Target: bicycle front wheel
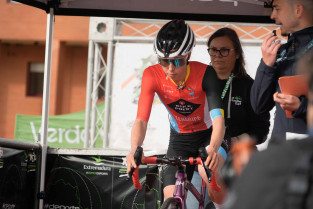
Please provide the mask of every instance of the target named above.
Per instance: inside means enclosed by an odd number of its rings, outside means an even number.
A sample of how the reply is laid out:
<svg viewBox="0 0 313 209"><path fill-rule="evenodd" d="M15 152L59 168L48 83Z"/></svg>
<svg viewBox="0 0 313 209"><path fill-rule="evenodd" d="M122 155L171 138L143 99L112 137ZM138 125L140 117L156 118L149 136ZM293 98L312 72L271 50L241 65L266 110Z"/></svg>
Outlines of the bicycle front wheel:
<svg viewBox="0 0 313 209"><path fill-rule="evenodd" d="M180 201L177 199L173 197L169 197L171 198L166 199L162 205L161 209L180 209L182 208L181 205Z"/></svg>

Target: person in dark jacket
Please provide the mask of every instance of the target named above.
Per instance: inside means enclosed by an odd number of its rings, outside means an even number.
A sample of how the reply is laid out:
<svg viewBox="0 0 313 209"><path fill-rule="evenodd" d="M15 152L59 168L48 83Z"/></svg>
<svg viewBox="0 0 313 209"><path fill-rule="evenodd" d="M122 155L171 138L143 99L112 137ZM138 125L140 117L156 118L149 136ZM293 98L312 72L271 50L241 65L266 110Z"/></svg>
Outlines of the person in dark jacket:
<svg viewBox="0 0 313 209"><path fill-rule="evenodd" d="M262 114L271 110L275 104L276 110L272 134L272 138L277 138L286 139L287 132L301 134L306 134L306 121L307 99L305 95L299 97L291 95L282 94L279 87L278 78L285 76L291 76L296 75L295 67L296 59L313 46L313 0L274 0L272 3L273 11L272 9L271 19L275 20L275 24L280 25L281 35L288 36L288 40L286 44L281 45L281 42L276 35L272 33L265 37L261 47L262 54L262 58L257 70L255 80L251 90L251 103L254 110L257 114ZM285 110L291 111L293 118L287 118Z"/></svg>
<svg viewBox="0 0 313 209"><path fill-rule="evenodd" d="M221 96L223 105L226 129L224 138L230 148L232 142L241 140L245 140L245 138L254 138L257 144L263 143L265 140L269 131L270 121L269 123L270 115L268 111L258 116L254 112L250 103L250 90L253 83L253 79L246 72L243 52L239 38L237 34L233 29L225 27L218 30L208 39L208 50L211 60L211 68L215 70L219 79L220 94ZM192 208L196 208L197 202L193 200L193 198L188 196L187 203L187 207ZM192 181L193 184L201 184L201 177L195 172Z"/></svg>
<svg viewBox="0 0 313 209"><path fill-rule="evenodd" d="M261 152L254 152L248 162L244 167L242 174L236 179L228 195L224 209L275 209L282 208L286 209L290 208L295 209L313 208L313 183L312 179L313 161L313 93L313 48L310 48L296 63L297 72L307 75L309 91L307 96L308 100L307 119L308 120L307 127L309 137L301 140L296 139L270 144L267 149Z"/></svg>
<svg viewBox="0 0 313 209"><path fill-rule="evenodd" d="M270 122L269 121L270 116L267 111L259 116L255 114L251 106L250 99L250 89L253 84L253 80L247 73L244 66L245 65L243 52L238 35L233 29L225 27L218 30L208 39L208 50L211 60L211 66L216 72L219 79L219 83L221 92L221 96L225 115L225 123L226 127L225 138L228 142L241 140L247 137L251 137L255 139L257 145L264 142L269 131Z"/></svg>

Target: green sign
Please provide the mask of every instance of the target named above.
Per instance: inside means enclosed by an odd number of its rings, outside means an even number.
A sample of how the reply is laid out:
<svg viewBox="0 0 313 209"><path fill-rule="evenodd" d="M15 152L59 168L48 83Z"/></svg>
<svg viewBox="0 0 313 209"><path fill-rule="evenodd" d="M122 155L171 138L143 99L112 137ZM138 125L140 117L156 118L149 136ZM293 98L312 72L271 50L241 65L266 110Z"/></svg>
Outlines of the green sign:
<svg viewBox="0 0 313 209"><path fill-rule="evenodd" d="M49 116L48 129L48 136L47 140L48 146L58 148L83 148L84 146L85 131L84 127L85 123L85 111L78 112L64 115ZM39 137L39 133L41 129L42 116L38 116L20 115L16 115L15 130L15 134L14 139L18 140L30 142L35 142L40 141ZM98 137L95 144L95 148L99 148L103 147L102 139L104 134L102 132L98 133ZM98 108L99 112L102 112L104 108L104 103L99 103ZM96 131L101 130L102 124L101 119L97 126Z"/></svg>

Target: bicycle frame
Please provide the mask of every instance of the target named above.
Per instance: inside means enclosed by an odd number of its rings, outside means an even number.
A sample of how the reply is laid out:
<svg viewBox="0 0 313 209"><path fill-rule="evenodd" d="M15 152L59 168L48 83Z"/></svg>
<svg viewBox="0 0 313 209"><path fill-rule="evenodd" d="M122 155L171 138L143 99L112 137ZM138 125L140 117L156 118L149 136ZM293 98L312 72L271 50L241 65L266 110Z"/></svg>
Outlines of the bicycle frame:
<svg viewBox="0 0 313 209"><path fill-rule="evenodd" d="M187 176L184 165L197 165L204 164L203 160L207 158L202 159L199 157L194 158L194 157L187 158L183 159L181 157L167 158L149 157L145 157L142 161L142 154L143 150L141 147L137 147L137 149L134 155L135 160L137 165L136 169L132 167L131 172L130 170L129 176L132 177L134 185L138 190L142 189L142 185L140 184L139 179L138 168L141 163L146 164L167 164L177 166L178 170L175 177L176 177L175 188L174 192L173 197L178 200L181 204L182 209L186 209L186 193L185 195L186 190L190 191L195 197L199 202L199 209L204 209L204 202L206 185L202 179L201 188L201 195L197 190L192 183L188 181ZM217 186L215 180L211 182L212 173L205 165L205 167L209 181L213 185ZM203 152L207 154L206 151Z"/></svg>
<svg viewBox="0 0 313 209"><path fill-rule="evenodd" d="M186 189L192 193L199 202L199 209L203 209L204 207L204 200L205 196L206 186L205 182L202 180L201 189L201 193L199 193L192 183L189 180L188 182L187 176L183 168L179 168L176 174L176 179L175 188L174 192L173 197L179 200L183 209L187 209L186 204L186 195L185 193Z"/></svg>

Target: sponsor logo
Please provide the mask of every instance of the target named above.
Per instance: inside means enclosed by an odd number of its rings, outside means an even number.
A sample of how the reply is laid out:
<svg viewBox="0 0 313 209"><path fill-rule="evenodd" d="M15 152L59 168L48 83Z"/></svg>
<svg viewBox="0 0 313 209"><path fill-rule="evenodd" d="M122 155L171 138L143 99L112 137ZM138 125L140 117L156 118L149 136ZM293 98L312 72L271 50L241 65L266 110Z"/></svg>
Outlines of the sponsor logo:
<svg viewBox="0 0 313 209"><path fill-rule="evenodd" d="M85 170L92 170L107 171L111 171L112 168L111 167L101 166L96 166L88 165L84 165L83 168Z"/></svg>
<svg viewBox="0 0 313 209"><path fill-rule="evenodd" d="M30 162L34 163L35 161L36 163L37 157L35 153L31 153L30 152L29 157Z"/></svg>
<svg viewBox="0 0 313 209"><path fill-rule="evenodd" d="M169 103L168 106L174 110L176 112L187 117L188 116L194 112L194 111L200 107L200 104L197 104L181 99L178 100L172 103Z"/></svg>
<svg viewBox="0 0 313 209"><path fill-rule="evenodd" d="M80 207L74 206L59 205L53 204L45 204L44 207L44 209L80 209Z"/></svg>
<svg viewBox="0 0 313 209"><path fill-rule="evenodd" d="M110 175L106 172L98 172L92 171L88 171L87 170L86 175L90 175L103 176L107 176Z"/></svg>
<svg viewBox="0 0 313 209"><path fill-rule="evenodd" d="M165 89L164 92L167 93L173 94L175 92L173 90L169 90Z"/></svg>
<svg viewBox="0 0 313 209"><path fill-rule="evenodd" d="M106 160L102 159L101 159L100 155L99 157L90 157L97 162L93 163L96 165L102 165L102 162Z"/></svg>
<svg viewBox="0 0 313 209"><path fill-rule="evenodd" d="M129 176L127 172L127 169L125 168L120 168L119 171L119 178L128 177Z"/></svg>
<svg viewBox="0 0 313 209"><path fill-rule="evenodd" d="M232 97L232 102L236 104L235 105L239 106L242 105L242 97L238 96L234 96L236 97Z"/></svg>
<svg viewBox="0 0 313 209"><path fill-rule="evenodd" d="M2 209L14 209L15 208L15 204L9 204L3 203L2 205Z"/></svg>
<svg viewBox="0 0 313 209"><path fill-rule="evenodd" d="M84 172L87 174L85 175L89 175L106 176L110 174L107 172L111 172L112 167L101 166L85 165L83 165L83 169L88 171Z"/></svg>
<svg viewBox="0 0 313 209"><path fill-rule="evenodd" d="M84 143L85 131L81 126L75 124L75 128L70 129L62 128L48 128L48 136L47 141L48 143L52 143L63 144L63 143L68 144L82 144ZM42 126L37 132L35 125L33 121L30 121L30 126L33 136L35 142L39 142L40 140L39 135L40 134L37 134L42 132ZM101 130L100 135L103 139L104 134L103 130L102 132Z"/></svg>
<svg viewBox="0 0 313 209"><path fill-rule="evenodd" d="M200 121L201 119L201 117L200 116L190 117L183 117L173 116L175 117L177 121L191 121L195 122L196 121Z"/></svg>
<svg viewBox="0 0 313 209"><path fill-rule="evenodd" d="M129 177L130 176L126 173L127 174L121 174L120 173L119 178Z"/></svg>
<svg viewBox="0 0 313 209"><path fill-rule="evenodd" d="M176 181L176 184L174 185L184 185L184 182L182 181Z"/></svg>
<svg viewBox="0 0 313 209"><path fill-rule="evenodd" d="M171 86L166 84L162 84L163 88L174 88Z"/></svg>

